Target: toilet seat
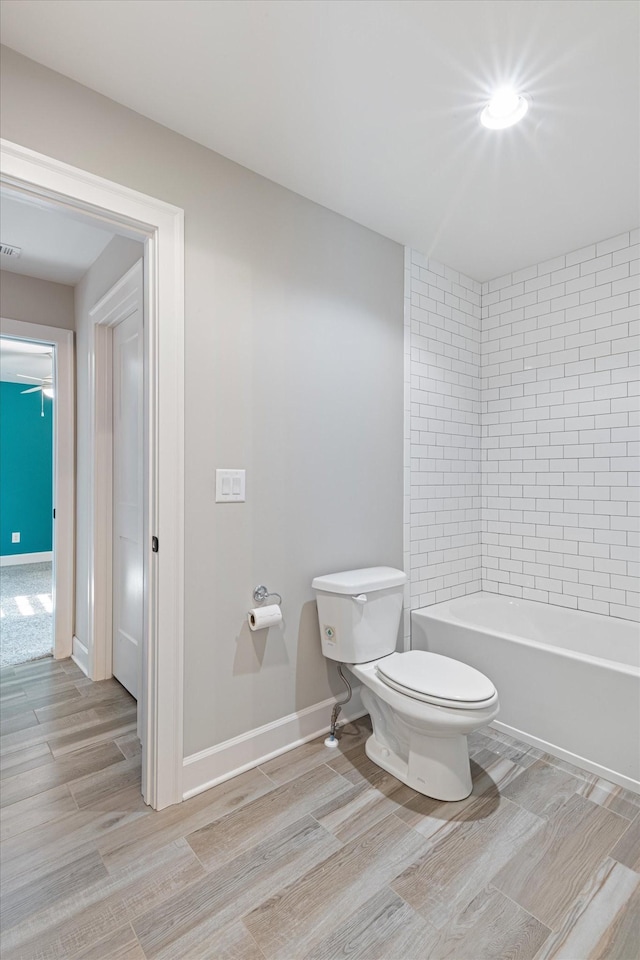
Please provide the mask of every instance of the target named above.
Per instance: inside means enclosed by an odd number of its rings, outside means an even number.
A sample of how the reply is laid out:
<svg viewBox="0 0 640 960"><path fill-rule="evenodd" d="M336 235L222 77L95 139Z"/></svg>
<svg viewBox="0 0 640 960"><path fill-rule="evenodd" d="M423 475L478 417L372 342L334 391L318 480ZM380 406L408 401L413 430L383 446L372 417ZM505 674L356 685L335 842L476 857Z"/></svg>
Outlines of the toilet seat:
<svg viewBox="0 0 640 960"><path fill-rule="evenodd" d="M409 651L402 653L395 653L383 658L376 664L376 672L380 680L390 687L414 699L454 709L481 709L491 705L497 698L497 693L491 681L480 672L466 664L448 657L424 651Z"/></svg>

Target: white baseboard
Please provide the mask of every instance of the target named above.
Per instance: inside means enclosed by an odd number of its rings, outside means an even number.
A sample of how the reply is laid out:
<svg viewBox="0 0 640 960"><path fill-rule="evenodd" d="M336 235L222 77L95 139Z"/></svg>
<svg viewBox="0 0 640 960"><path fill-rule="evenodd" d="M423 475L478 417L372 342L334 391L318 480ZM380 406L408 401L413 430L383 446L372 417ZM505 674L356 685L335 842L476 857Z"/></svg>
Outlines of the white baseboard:
<svg viewBox="0 0 640 960"><path fill-rule="evenodd" d="M84 674L88 676L88 665L89 663L88 650L87 646L80 641L78 637L74 635L72 643L72 651L71 658L83 672Z"/></svg>
<svg viewBox="0 0 640 960"><path fill-rule="evenodd" d="M640 782L630 777L587 759L497 720L492 722L489 726L539 749L543 752L554 756L588 772L598 776L636 793L640 793Z"/></svg>
<svg viewBox="0 0 640 960"><path fill-rule="evenodd" d="M52 551L47 552L6 555L0 556L0 567L52 561L53 555Z"/></svg>
<svg viewBox="0 0 640 960"><path fill-rule="evenodd" d="M195 754L186 757L183 762L183 799L187 799L312 739L328 732L331 712L336 700L331 698ZM361 702L360 690L356 688L350 701L340 715L340 721L352 721L368 713Z"/></svg>

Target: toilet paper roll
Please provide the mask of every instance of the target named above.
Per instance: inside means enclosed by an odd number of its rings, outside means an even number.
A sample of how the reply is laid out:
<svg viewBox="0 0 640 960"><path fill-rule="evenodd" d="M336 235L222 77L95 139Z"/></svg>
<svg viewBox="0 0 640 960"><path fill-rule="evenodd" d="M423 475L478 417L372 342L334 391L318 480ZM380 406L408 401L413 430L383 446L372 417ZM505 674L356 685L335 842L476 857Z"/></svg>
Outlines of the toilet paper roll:
<svg viewBox="0 0 640 960"><path fill-rule="evenodd" d="M271 604L263 607L251 609L248 614L248 620L251 631L254 631L273 626L282 622L282 613L279 604Z"/></svg>

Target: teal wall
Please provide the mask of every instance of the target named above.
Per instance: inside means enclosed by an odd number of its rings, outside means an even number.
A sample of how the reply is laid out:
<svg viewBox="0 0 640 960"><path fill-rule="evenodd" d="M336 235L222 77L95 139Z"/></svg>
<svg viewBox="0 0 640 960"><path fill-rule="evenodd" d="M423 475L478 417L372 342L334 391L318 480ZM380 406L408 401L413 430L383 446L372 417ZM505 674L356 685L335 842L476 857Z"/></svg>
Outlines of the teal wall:
<svg viewBox="0 0 640 960"><path fill-rule="evenodd" d="M41 417L41 393L21 394L24 384L1 381L0 386L0 555L12 555L50 551L52 547L52 399L44 398L44 417ZM12 545L11 534L15 531L21 532L21 543Z"/></svg>

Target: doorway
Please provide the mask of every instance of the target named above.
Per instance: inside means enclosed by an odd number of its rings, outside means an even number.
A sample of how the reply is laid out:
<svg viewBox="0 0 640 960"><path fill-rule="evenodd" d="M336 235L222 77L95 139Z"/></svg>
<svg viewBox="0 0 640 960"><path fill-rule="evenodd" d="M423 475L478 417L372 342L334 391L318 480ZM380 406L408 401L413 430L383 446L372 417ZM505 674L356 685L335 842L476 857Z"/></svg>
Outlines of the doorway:
<svg viewBox="0 0 640 960"><path fill-rule="evenodd" d="M25 540L22 529L6 530L7 539L17 532L20 536L6 566L6 559L0 565L1 590L18 607L15 597L27 597L21 602L29 623L34 625L34 642L42 645L41 632L48 629L45 619L51 624L52 634L49 649L57 659L69 657L72 653L74 524L75 502L73 380L73 335L71 331L4 317L1 321L0 364L9 377L16 380L5 388L14 392L23 417L28 413L47 434L50 448L40 450L40 463L31 462L30 467L37 475L40 498L38 510L34 512L31 502L24 504L27 528ZM27 370L44 386L42 390L21 386L34 381L18 379L18 374ZM3 610L2 629L3 639L15 636L9 622L10 608ZM36 567L12 573L10 564L14 558ZM23 572L29 575L24 585L33 591L29 593L18 592L19 583L12 583ZM30 426L27 421L16 445L20 448ZM20 353L32 356L25 365L16 360ZM40 368L34 366L34 356L40 356ZM43 564L51 566L50 581ZM21 448L20 454L29 456L29 451ZM9 478L3 476L3 488ZM49 398L45 391L55 393ZM48 550L37 549L50 545ZM50 593L45 589L50 582ZM2 415L9 413L5 407Z"/></svg>
<svg viewBox="0 0 640 960"><path fill-rule="evenodd" d="M146 416L143 428L148 438L144 465L143 554L144 619L138 714L142 745L142 790L145 801L157 809L182 800L183 604L184 583L183 562L183 482L184 385L183 381L184 317L183 269L183 211L170 205L3 140L1 159L1 185L39 203L62 207L73 215L112 225L119 234L145 241L144 299L145 323L145 356L148 372L144 387ZM93 462L90 467L91 514L88 535L95 562L86 584L95 620L95 599L104 589L108 572L101 563L96 520L101 502L101 477ZM99 350L87 351L91 382L89 419L94 435L100 435L96 415L101 407ZM97 644L91 643L95 657L106 656Z"/></svg>
<svg viewBox="0 0 640 960"><path fill-rule="evenodd" d="M12 666L54 655L53 564L53 472L55 383L54 378L54 345L0 336L0 667Z"/></svg>

